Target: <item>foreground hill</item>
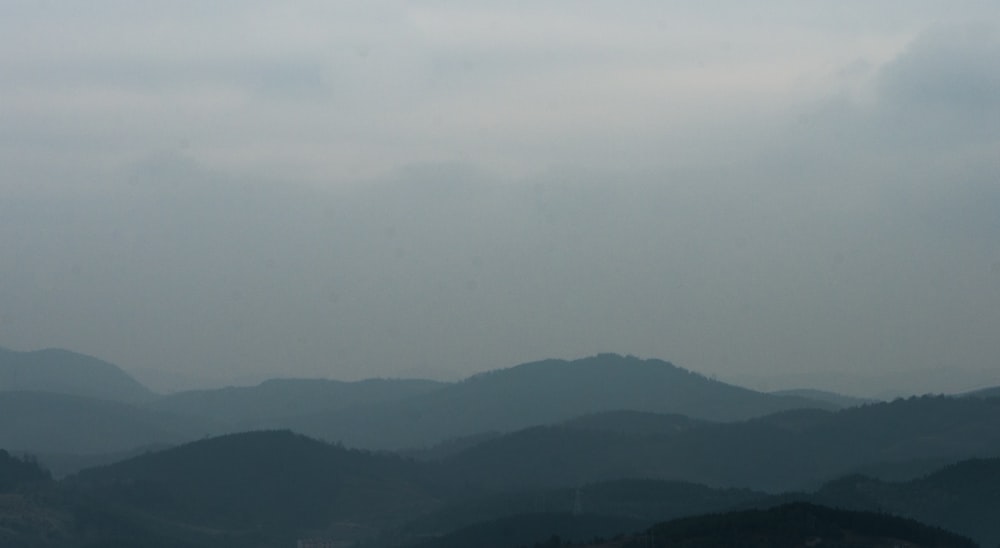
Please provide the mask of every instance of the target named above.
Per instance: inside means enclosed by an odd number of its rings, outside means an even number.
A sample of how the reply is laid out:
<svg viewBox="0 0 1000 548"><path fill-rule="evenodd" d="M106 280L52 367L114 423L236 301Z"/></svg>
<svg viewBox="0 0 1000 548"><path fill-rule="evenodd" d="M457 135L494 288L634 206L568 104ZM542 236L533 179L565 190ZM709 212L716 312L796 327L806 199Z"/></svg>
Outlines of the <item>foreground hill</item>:
<svg viewBox="0 0 1000 548"><path fill-rule="evenodd" d="M853 476L830 482L817 493L815 500L829 504L846 505L857 508L887 511L960 532L975 539L984 546L1000 546L1000 524L997 519L1000 514L1000 458L970 460L957 463L912 481L896 483L885 482L862 476Z"/></svg>
<svg viewBox="0 0 1000 548"><path fill-rule="evenodd" d="M496 542L511 540L500 533L522 520L524 525L542 523L541 515L552 517L555 521L546 533L529 539L523 538L524 531L519 531L518 542L507 545L514 546L556 534L565 540L586 541L595 535L608 536L627 533L663 520L702 513L726 511L732 508L755 504L768 498L765 494L743 489L714 489L693 483L635 479L581 485L573 488L489 494L472 499L454 502L407 524L401 531L404 538L427 538L441 536L451 531L468 530L457 538L469 537L474 529L490 534ZM607 519L600 530L581 528L577 522L565 518L585 515L591 518L602 517ZM617 528L622 518L640 526Z"/></svg>
<svg viewBox="0 0 1000 548"><path fill-rule="evenodd" d="M298 532L311 529L323 530L337 523L355 523L354 541L372 535L372 531L434 507L448 483L435 476L431 468L386 455L375 455L341 448L285 431L263 431L229 435L203 440L82 472L63 481L66 485L83 492L107 509L129 507L127 515L140 524L167 520L179 530L186 528L238 531L268 530L271 542L292 542ZM98 537L103 521L95 518L80 525Z"/></svg>
<svg viewBox="0 0 1000 548"><path fill-rule="evenodd" d="M148 401L156 397L153 393L115 365L93 357L61 349L48 349L29 352L18 352L0 348L0 392L23 391L38 391L68 394L92 398L131 403Z"/></svg>
<svg viewBox="0 0 1000 548"><path fill-rule="evenodd" d="M642 537L643 545L651 548L668 547L711 547L724 546L787 548L807 546L821 548L825 547L892 548L900 546L911 548L975 548L976 544L970 539L911 520L878 513L838 510L812 504L799 502L764 510L753 510L680 519L654 526Z"/></svg>
<svg viewBox="0 0 1000 548"><path fill-rule="evenodd" d="M696 418L721 421L741 420L783 410L807 407L834 408L829 404L792 396L775 396L715 381L660 360L647 360L608 354L573 361L551 360L531 363L478 375L430 393L386 404L361 406L290 420L285 426L317 437L341 441L350 446L383 449L425 447L444 440L491 431L507 432L534 425L556 423L586 414L615 410L681 414Z"/></svg>
<svg viewBox="0 0 1000 548"><path fill-rule="evenodd" d="M532 546L544 546L548 548L559 548L566 543L580 543L615 536L648 527L650 521L626 516L612 516L592 514L552 513L526 513L506 517L491 521L474 524L430 540L413 544L413 548L508 548Z"/></svg>
<svg viewBox="0 0 1000 548"><path fill-rule="evenodd" d="M1000 399L969 399L926 397L863 406L835 412L797 409L737 423L692 423L674 416L652 415L641 421L621 421L632 414L613 414L572 421L556 426L535 427L493 438L444 458L443 462L470 482L491 489L519 490L528 486L545 487L571 486L589 482L635 477L691 481L713 486L742 487L772 491L807 488L867 466L908 466L915 460L952 462L977 456L1000 455Z"/></svg>
<svg viewBox="0 0 1000 548"><path fill-rule="evenodd" d="M835 548L973 548L977 546L971 539L943 529L881 512L853 511L830 508L806 502L794 502L768 508L696 515L659 523L650 527L633 527L643 519L618 515L555 513L536 513L516 515L470 526L416 545L420 548L459 548L469 546L485 548L502 548L514 546L557 548L568 542L578 546L645 548L673 547L710 548L725 546L776 548L822 547ZM636 531L645 529L644 533L626 534L630 525Z"/></svg>
<svg viewBox="0 0 1000 548"><path fill-rule="evenodd" d="M36 462L29 459L12 456L5 450L0 449L0 493L5 493L13 490L24 484L49 481L51 478L50 474Z"/></svg>
<svg viewBox="0 0 1000 548"><path fill-rule="evenodd" d="M201 440L85 471L55 483L29 459L0 458L0 478L11 478L0 491L0 545L74 548L104 546L266 547L294 545L296 538L314 537L369 546L401 546L429 539L428 546L475 546L530 545L558 535L564 540L584 541L642 529L662 519L757 508L802 501L858 510L886 511L959 532L993 547L1000 538L1000 459L966 461L910 482L889 483L852 475L829 483L817 492L770 495L746 489L717 489L691 483L634 479L592 483L582 482L555 489L540 488L541 483L527 482L519 491L497 483L496 478L474 476L451 460L445 465L410 461L394 456L346 449L285 431L260 431ZM868 519L847 522L810 510L796 518L803 524L832 523L835 528L809 533L829 545L834 540L860 540L859 546L922 545L927 539L854 528ZM600 435L624 435L633 441L657 437L658 427L625 434L606 429L612 422L598 420ZM774 422L800 432L811 419L781 415L748 422ZM745 465L746 451L727 455L733 469L741 470ZM733 425L705 425L671 434L679 439L701 430ZM532 466L551 456L543 449L540 461L529 450L521 456ZM518 472L525 465L515 457L507 459L507 467ZM710 523L743 526L744 518L719 522ZM575 467L569 460L548 463L553 467ZM714 537L700 545L719 546ZM499 467L485 470L488 475L504 471ZM814 420L835 414L818 412ZM776 467L795 468L787 460ZM667 417L663 424L676 423L676 417ZM657 530L654 539L670 538ZM683 535L673 545L686 545ZM649 545L650 538L632 537ZM744 449L754 442L744 438Z"/></svg>

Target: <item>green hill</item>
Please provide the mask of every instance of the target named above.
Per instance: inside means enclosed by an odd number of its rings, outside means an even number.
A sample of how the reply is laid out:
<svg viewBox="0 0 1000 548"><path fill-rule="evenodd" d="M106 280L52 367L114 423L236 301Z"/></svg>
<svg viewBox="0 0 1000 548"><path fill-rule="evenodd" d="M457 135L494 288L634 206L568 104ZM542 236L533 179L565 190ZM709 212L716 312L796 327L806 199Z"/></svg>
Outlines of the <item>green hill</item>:
<svg viewBox="0 0 1000 548"><path fill-rule="evenodd" d="M479 548L512 548L520 546L530 546L540 541L553 548L558 548L564 543L582 543L597 538L607 538L646 527L650 521L623 516L609 516L592 514L550 513L531 513L506 517L469 526L439 537L413 544L413 548L466 548L472 546Z"/></svg>
<svg viewBox="0 0 1000 548"><path fill-rule="evenodd" d="M762 493L740 489L713 489L693 483L635 479L581 485L580 487L490 494L454 502L409 523L400 531L405 538L434 537L452 531L527 514L538 515L565 516L576 514L622 518L643 523L643 527L664 519L702 513L722 511L738 506L755 503L767 497ZM601 536L630 532L633 528L599 532ZM569 537L566 530L551 529L547 534L557 534L565 539ZM580 540L589 540L589 537L576 537Z"/></svg>
<svg viewBox="0 0 1000 548"><path fill-rule="evenodd" d="M826 503L865 509L881 509L960 532L975 539L984 546L1000 545L1000 523L997 519L1000 514L1000 458L966 460L944 468L918 479L897 483L885 482L861 476L851 476L828 483L816 494L816 500Z"/></svg>
<svg viewBox="0 0 1000 548"><path fill-rule="evenodd" d="M154 516L194 526L235 530L257 527L273 531L290 533L310 529L322 529L338 522L352 522L371 527L382 527L435 506L447 483L434 476L430 469L389 455L377 455L341 448L285 431L258 431L212 438L141 456L108 466L86 470L65 480L66 484L87 492L90 496Z"/></svg>
<svg viewBox="0 0 1000 548"><path fill-rule="evenodd" d="M802 502L788 504L764 510L752 510L679 519L652 527L641 538L635 539L634 546L694 548L728 546L772 548L822 547L893 548L899 546L914 548L975 548L976 544L971 540L952 533L911 520L879 513L839 510Z"/></svg>

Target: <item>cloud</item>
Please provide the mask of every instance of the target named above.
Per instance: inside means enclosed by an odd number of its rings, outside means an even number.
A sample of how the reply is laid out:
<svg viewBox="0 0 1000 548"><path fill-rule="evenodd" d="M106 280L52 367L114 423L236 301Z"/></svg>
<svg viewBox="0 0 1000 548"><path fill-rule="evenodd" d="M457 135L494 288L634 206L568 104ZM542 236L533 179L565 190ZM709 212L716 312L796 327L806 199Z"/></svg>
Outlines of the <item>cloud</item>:
<svg viewBox="0 0 1000 548"><path fill-rule="evenodd" d="M943 108L953 112L959 110L976 115L994 113L1000 106L1000 71L996 70L996 60L1000 54L1000 31L988 22L952 27L936 28L922 34L898 57L882 69L878 83L882 100L894 105L901 104L912 109Z"/></svg>
<svg viewBox="0 0 1000 548"><path fill-rule="evenodd" d="M0 20L1 95L0 160L4 198L0 203L1 344L20 348L60 344L129 364L356 377L422 368L470 371L551 356L570 357L607 350L666 358L708 372L935 366L951 360L974 364L995 355L996 305L997 211L996 34L985 6L978 25L944 23L919 33L946 10L941 3L722 3L693 7L657 3L532 5L411 3L274 5L266 3L156 5L122 8L111 3L48 14L19 3L21 14Z"/></svg>

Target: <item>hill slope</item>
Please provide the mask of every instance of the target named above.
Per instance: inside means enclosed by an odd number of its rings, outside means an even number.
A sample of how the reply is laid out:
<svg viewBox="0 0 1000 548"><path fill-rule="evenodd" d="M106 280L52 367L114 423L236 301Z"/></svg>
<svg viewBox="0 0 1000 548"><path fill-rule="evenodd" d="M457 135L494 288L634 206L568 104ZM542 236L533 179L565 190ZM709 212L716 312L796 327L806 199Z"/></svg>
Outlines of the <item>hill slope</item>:
<svg viewBox="0 0 1000 548"><path fill-rule="evenodd" d="M140 446L162 443L174 443L199 437L204 434L203 426L165 414L142 409L128 404L69 395L43 392L0 392L0 448L41 454L52 453L95 454L130 450Z"/></svg>
<svg viewBox="0 0 1000 548"><path fill-rule="evenodd" d="M549 424L601 411L624 410L681 414L696 418L727 421L759 416L782 410L806 407L833 407L823 403L796 397L766 394L712 380L662 361L604 354L575 361L552 360L530 363L478 375L428 394L380 405L370 405L294 419L286 424L293 429L321 438L340 441L351 446L382 449L392 449L427 446L444 440L489 431L510 431L533 425Z"/></svg>
<svg viewBox="0 0 1000 548"><path fill-rule="evenodd" d="M692 547L723 546L736 545L749 548L760 547L777 548L806 546L825 547L891 548L896 546L950 548L975 548L976 544L967 538L911 520L877 513L838 510L801 502L779 506L766 510L754 510L680 519L657 525L650 529L646 538L648 546Z"/></svg>
<svg viewBox="0 0 1000 548"><path fill-rule="evenodd" d="M156 397L153 393L115 365L93 357L61 349L48 349L29 352L18 352L0 348L0 391L39 391L68 394L86 397L131 403L148 401Z"/></svg>
<svg viewBox="0 0 1000 548"><path fill-rule="evenodd" d="M1000 514L1000 458L970 460L957 463L915 480L899 483L888 483L861 476L843 478L826 484L816 495L816 500L825 503L865 509L881 509L960 532L974 538L984 546L1000 545L1000 524L996 519Z"/></svg>
<svg viewBox="0 0 1000 548"><path fill-rule="evenodd" d="M634 420L614 429L616 413L601 419L574 420L562 425L529 428L491 439L443 459L448 468L465 475L468 482L496 489L521 489L531 486L555 487L622 478L637 477L691 481L713 486L742 487L773 491L808 487L872 464L910 463L915 459L961 460L977 456L1000 454L1000 400L925 397L871 405L834 412L818 410L792 410L738 423L686 423L673 416L648 416L637 430Z"/></svg>
<svg viewBox="0 0 1000 548"><path fill-rule="evenodd" d="M84 471L64 481L85 490L101 500L117 502L156 516L198 526L230 528L262 527L275 531L293 531L324 527L333 522L348 521L372 526L400 519L435 505L437 491L443 488L427 473L428 469L393 456L369 454L341 448L285 431L257 431L206 439L103 467Z"/></svg>

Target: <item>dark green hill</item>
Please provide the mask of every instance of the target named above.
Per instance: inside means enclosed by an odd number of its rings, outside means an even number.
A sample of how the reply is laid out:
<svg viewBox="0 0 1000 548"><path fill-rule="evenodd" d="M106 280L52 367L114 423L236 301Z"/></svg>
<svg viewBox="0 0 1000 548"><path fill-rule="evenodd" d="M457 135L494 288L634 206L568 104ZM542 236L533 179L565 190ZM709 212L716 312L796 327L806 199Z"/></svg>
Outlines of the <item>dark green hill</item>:
<svg viewBox="0 0 1000 548"><path fill-rule="evenodd" d="M65 480L66 484L87 493L96 499L131 508L152 516L202 527L242 530L255 527L287 533L310 529L322 529L338 522L351 522L370 527L380 527L435 507L445 484L426 468L393 456L372 454L341 448L286 431L258 431L206 439L99 468L86 470Z"/></svg>
<svg viewBox="0 0 1000 548"><path fill-rule="evenodd" d="M664 519L710 512L724 511L737 506L751 504L766 498L765 494L741 489L713 489L693 483L630 479L584 485L574 488L494 494L451 503L406 525L400 532L406 538L435 537L447 532L526 514L561 516L577 514L623 518L643 523L642 527ZM632 531L633 528L601 532L601 536ZM546 534L557 534L567 539L567 532L553 529ZM580 536L579 540L589 540Z"/></svg>
<svg viewBox="0 0 1000 548"><path fill-rule="evenodd" d="M205 425L197 425L188 420L147 410L123 403L45 392L0 392L0 447L42 455L52 453L93 454L130 450L136 447L160 443L175 443L200 437L203 432L198 431Z"/></svg>
<svg viewBox="0 0 1000 548"><path fill-rule="evenodd" d="M551 424L587 414L618 410L681 414L702 419L727 421L744 419L783 410L804 407L823 407L827 404L795 397L770 395L715 381L663 361L604 354L575 361L547 360L481 374L431 393L387 404L363 406L305 417L287 423L293 429L324 439L341 441L350 446L389 449L429 446L440 441L488 431L511 431L534 425Z"/></svg>
<svg viewBox="0 0 1000 548"><path fill-rule="evenodd" d="M40 391L67 394L106 400L133 403L148 401L154 398L154 394L115 365L93 357L61 349L48 349L29 352L18 352L0 348L0 392L19 391Z"/></svg>
<svg viewBox="0 0 1000 548"><path fill-rule="evenodd" d="M975 548L976 544L971 540L952 533L911 520L879 513L838 510L812 504L799 502L784 505L765 510L752 510L680 519L654 526L644 535L634 540L633 546L696 548L728 546L773 548L824 547L890 548L901 546L912 548Z"/></svg>
<svg viewBox="0 0 1000 548"><path fill-rule="evenodd" d="M491 439L443 460L446 465L471 483L494 489L518 490L530 487L572 486L590 482L633 477L692 481L714 486L751 488L772 491L806 488L870 465L910 464L916 460L952 462L977 456L1000 455L1000 400L990 400L925 397L870 405L833 412L818 410L791 410L743 422L693 425L686 429L657 433L653 427L609 429L609 421L595 428L563 425L531 428ZM662 423L672 425L678 418L665 417ZM656 424L655 417L643 421Z"/></svg>
<svg viewBox="0 0 1000 548"><path fill-rule="evenodd" d="M29 458L21 458L10 455L7 451L0 449L0 493L9 492L22 485L48 481L51 477L48 471L41 466L35 461Z"/></svg>
<svg viewBox="0 0 1000 548"><path fill-rule="evenodd" d="M861 476L851 476L828 483L817 494L816 500L826 503L865 509L881 509L960 532L975 539L984 546L996 546L1000 543L1000 470L1000 458L965 460L918 479L900 483L888 483Z"/></svg>
<svg viewBox="0 0 1000 548"><path fill-rule="evenodd" d="M355 382L345 382L321 379L273 379L251 387L232 387L220 389L189 391L170 394L150 403L149 408L180 414L208 418L221 424L242 428L282 426L286 418L346 408L355 405L393 401L429 393L440 389L447 384L426 380L371 379Z"/></svg>
<svg viewBox="0 0 1000 548"><path fill-rule="evenodd" d="M565 543L582 543L598 538L608 538L649 526L649 520L619 516L608 516L591 514L551 513L531 513L506 517L469 526L440 537L413 544L413 548L466 548L472 546L479 548L511 548L541 543L547 548L560 548Z"/></svg>

